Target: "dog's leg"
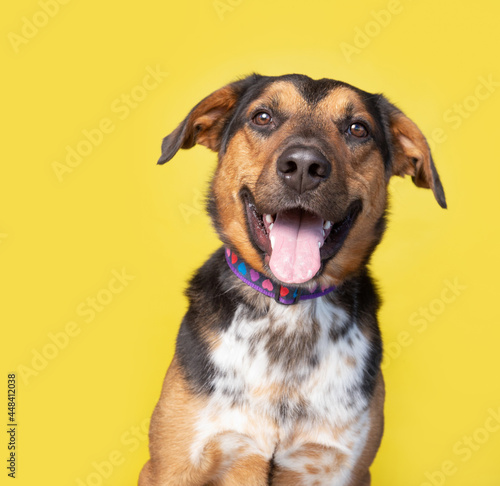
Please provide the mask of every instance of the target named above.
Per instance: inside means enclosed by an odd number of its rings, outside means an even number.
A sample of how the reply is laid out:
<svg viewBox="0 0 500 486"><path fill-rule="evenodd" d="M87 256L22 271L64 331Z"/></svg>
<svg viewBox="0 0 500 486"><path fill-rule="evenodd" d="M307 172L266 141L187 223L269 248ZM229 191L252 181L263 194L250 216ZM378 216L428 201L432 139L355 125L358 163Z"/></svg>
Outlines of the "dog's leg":
<svg viewBox="0 0 500 486"><path fill-rule="evenodd" d="M272 486L286 486L290 485L301 486L316 483L320 485L341 484L347 486L371 486L369 468L373 461L381 441L383 426L384 381L381 374L379 374L369 412L369 428L366 434L363 449L356 454L353 448L353 455L357 458L353 464L353 457L338 449L311 443L307 443L292 449L282 449L275 454L275 468L273 472ZM354 433L354 437L360 433Z"/></svg>
<svg viewBox="0 0 500 486"><path fill-rule="evenodd" d="M322 486L337 484L352 486L371 486L370 472L366 472L361 479L355 475L349 465L345 464L347 458L348 457L336 450L316 445L307 445L300 452L290 455L288 459L294 463L293 466L289 463L289 467L284 467L277 464L273 474L272 486L303 486L312 484Z"/></svg>
<svg viewBox="0 0 500 486"><path fill-rule="evenodd" d="M239 486L243 485L248 486L267 486L270 466L269 461L262 456L257 454L253 454L236 461L229 470L224 473L220 480L213 481L209 486Z"/></svg>
<svg viewBox="0 0 500 486"><path fill-rule="evenodd" d="M225 431L208 435L205 441L197 442L199 431L196 427L200 414L206 405L206 401L204 397L191 392L178 365L174 359L165 379L162 394L153 414L150 430L150 452L151 458L142 470L139 481L139 486L238 486L243 484L247 486L266 486L270 459L261 454L252 438L246 435L232 431Z"/></svg>
<svg viewBox="0 0 500 486"><path fill-rule="evenodd" d="M138 486L205 486L210 479L217 462L218 451L209 443L198 459L193 461L191 455L192 440L195 435L194 426L197 416L203 405L203 399L191 392L178 365L174 359L167 373L164 383L161 396L152 417L150 429L150 459L146 464L141 472Z"/></svg>
<svg viewBox="0 0 500 486"><path fill-rule="evenodd" d="M322 479L321 475L315 475L318 477L305 476L293 471L284 471L275 473L273 477L272 486L291 486L289 485L297 486L313 484L320 486L325 486L333 484L338 484L329 479L327 479L325 475ZM371 477L369 472L359 481L356 479L348 483L351 486L371 486ZM310 483L312 479L314 482Z"/></svg>
<svg viewBox="0 0 500 486"><path fill-rule="evenodd" d="M149 459L146 464L143 467L140 473L138 484L138 486L149 486L153 484L151 478L150 463Z"/></svg>
<svg viewBox="0 0 500 486"><path fill-rule="evenodd" d="M345 454L336 449L316 444L305 444L299 448L292 451L283 451L275 455L275 467L273 473L272 486L284 486L288 485L303 486L310 484L327 485L332 484L345 478L345 469L348 458Z"/></svg>

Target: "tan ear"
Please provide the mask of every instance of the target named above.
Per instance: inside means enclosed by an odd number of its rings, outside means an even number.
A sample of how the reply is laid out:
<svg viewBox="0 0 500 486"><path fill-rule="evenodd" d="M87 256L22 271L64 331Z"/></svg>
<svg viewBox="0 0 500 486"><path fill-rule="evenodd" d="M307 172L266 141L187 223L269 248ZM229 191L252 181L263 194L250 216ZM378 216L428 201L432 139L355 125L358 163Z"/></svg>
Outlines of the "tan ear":
<svg viewBox="0 0 500 486"><path fill-rule="evenodd" d="M219 151L220 147L223 129L227 120L233 112L238 100L249 85L256 80L258 76L254 75L225 86L205 98L195 106L181 124L162 141L162 154L157 164L163 164L173 158L179 149L190 149L196 144L204 145L214 151Z"/></svg>
<svg viewBox="0 0 500 486"><path fill-rule="evenodd" d="M392 138L393 146L393 174L403 177L409 174L417 187L431 188L437 201L442 208L447 208L444 190L432 158L430 149L424 136L415 123L394 106L390 104L391 108L389 115L389 126Z"/></svg>

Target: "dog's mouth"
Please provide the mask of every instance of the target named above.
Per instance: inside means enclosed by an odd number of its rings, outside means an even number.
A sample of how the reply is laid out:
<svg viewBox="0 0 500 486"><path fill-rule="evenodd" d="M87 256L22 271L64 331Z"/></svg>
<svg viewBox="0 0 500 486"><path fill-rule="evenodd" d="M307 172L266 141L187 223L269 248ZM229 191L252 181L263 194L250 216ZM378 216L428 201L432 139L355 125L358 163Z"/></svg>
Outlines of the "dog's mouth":
<svg viewBox="0 0 500 486"><path fill-rule="evenodd" d="M242 197L246 209L247 219L251 237L255 245L265 253L265 260L275 277L282 282L298 284L307 282L316 276L320 272L323 262L331 258L337 254L347 237L362 207L361 201L357 200L350 204L343 218L337 221L326 220L319 215L298 207L277 212L273 214L259 212L253 199L249 193L245 192Z"/></svg>

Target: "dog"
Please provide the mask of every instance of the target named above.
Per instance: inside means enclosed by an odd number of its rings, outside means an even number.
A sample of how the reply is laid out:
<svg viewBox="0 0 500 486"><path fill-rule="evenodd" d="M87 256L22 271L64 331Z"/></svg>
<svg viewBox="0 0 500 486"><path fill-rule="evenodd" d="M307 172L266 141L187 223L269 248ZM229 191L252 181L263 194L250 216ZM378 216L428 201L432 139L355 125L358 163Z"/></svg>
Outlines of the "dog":
<svg viewBox="0 0 500 486"><path fill-rule="evenodd" d="M307 485L370 486L370 468L380 444L383 431L384 384L380 368L383 348L377 319L379 296L366 266L386 227L389 179L394 175L411 177L416 186L431 189L440 206L446 208L445 194L424 136L416 125L381 94L371 94L343 82L327 79L314 80L298 74L270 77L255 74L222 87L198 103L179 126L163 140L159 165L171 160L178 151L201 144L218 153L218 162L207 199L208 212L223 244L195 274L187 291L189 307L180 327L176 347L150 427L150 459L140 473L139 486L298 486Z"/></svg>

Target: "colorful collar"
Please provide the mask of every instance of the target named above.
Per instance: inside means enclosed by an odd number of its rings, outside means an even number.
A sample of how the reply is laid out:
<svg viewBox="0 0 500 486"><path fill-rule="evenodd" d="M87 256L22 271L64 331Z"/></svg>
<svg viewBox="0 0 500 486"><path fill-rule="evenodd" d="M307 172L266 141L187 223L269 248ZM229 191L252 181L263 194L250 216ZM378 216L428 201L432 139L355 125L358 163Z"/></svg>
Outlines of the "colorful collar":
<svg viewBox="0 0 500 486"><path fill-rule="evenodd" d="M225 256L229 267L238 278L251 287L261 293L269 297L274 298L276 302L287 305L295 304L300 300L307 300L323 296L335 290L336 286L328 287L320 287L317 285L310 290L304 289L297 287L284 286L276 282L271 281L268 277L258 272L251 268L234 252L226 247Z"/></svg>

